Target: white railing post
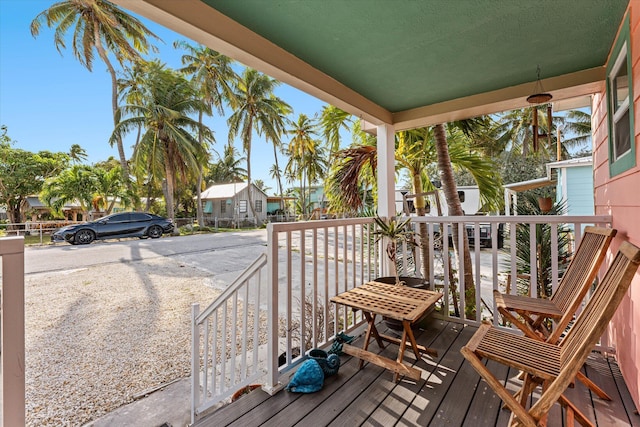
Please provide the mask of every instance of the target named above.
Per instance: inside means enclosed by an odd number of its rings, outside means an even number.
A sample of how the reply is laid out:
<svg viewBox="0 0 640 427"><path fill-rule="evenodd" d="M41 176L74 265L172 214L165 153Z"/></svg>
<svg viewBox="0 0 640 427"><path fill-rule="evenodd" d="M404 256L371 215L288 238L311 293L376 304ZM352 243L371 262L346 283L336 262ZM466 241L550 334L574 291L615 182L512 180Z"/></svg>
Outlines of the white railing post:
<svg viewBox="0 0 640 427"><path fill-rule="evenodd" d="M2 258L1 331L1 353L2 377L2 426L24 426L26 415L25 408L25 331L24 308L25 304L24 291L24 238L20 237L0 238L0 254Z"/></svg>
<svg viewBox="0 0 640 427"><path fill-rule="evenodd" d="M192 318L191 324L192 328L192 357L191 370L192 374L191 383L191 424L195 424L196 408L198 407L200 399L200 379L199 354L200 343L199 342L199 325L197 324L197 320L200 310L199 304L193 303L191 312ZM204 376L206 382L207 373L205 370Z"/></svg>
<svg viewBox="0 0 640 427"><path fill-rule="evenodd" d="M278 389L279 372L278 367L278 350L279 346L278 329L278 313L279 311L278 298L278 234L274 230L273 222L267 225L267 324L268 341L267 348L267 383L265 387L268 392L271 393Z"/></svg>

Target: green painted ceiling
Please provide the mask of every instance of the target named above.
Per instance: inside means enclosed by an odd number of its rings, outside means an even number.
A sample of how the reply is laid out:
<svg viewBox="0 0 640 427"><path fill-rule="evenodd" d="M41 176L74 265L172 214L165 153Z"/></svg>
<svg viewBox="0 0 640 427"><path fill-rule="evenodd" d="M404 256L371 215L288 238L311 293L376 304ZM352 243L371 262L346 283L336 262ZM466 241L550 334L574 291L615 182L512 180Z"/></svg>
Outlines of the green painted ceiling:
<svg viewBox="0 0 640 427"><path fill-rule="evenodd" d="M202 0L207 4L392 112L400 111L524 83L534 81L539 63L542 79L603 65L628 3L624 0L240 0Z"/></svg>

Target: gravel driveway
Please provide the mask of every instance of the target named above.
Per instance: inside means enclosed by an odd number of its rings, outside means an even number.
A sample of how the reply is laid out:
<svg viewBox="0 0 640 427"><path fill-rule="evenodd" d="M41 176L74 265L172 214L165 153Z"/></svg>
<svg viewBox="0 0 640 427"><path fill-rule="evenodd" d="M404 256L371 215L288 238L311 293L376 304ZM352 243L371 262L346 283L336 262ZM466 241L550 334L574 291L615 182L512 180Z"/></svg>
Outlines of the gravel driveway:
<svg viewBox="0 0 640 427"><path fill-rule="evenodd" d="M185 264L175 258L164 258L102 265L80 269L28 275L25 279L26 363L26 413L28 426L80 426L130 402L144 391L189 375L190 367L190 323L191 303L198 302L204 307L220 293L211 286L209 273Z"/></svg>

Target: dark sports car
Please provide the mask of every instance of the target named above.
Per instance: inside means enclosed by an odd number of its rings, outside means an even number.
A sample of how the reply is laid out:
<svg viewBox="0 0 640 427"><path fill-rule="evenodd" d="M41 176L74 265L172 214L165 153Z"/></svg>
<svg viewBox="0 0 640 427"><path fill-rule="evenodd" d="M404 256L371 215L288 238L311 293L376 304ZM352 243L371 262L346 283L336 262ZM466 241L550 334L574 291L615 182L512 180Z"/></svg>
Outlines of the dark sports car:
<svg viewBox="0 0 640 427"><path fill-rule="evenodd" d="M124 237L157 238L161 237L163 233L172 233L174 226L172 220L156 215L148 213L136 212L124 212L109 215L94 221L80 224L74 224L61 228L52 234L51 238L52 242L65 241L72 244L88 244L97 239L123 238Z"/></svg>

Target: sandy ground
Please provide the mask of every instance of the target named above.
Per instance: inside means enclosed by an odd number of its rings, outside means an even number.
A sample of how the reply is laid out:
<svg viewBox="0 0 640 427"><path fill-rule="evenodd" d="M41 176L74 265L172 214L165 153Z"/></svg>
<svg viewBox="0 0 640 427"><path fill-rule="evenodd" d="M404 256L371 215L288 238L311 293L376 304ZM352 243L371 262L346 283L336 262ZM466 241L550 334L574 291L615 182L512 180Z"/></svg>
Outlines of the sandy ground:
<svg viewBox="0 0 640 427"><path fill-rule="evenodd" d="M220 293L211 286L210 274L168 258L158 258L152 260L100 266L69 271L28 275L25 280L26 362L26 413L28 426L80 426L132 401L145 391L190 375L190 326L191 304L198 301L204 308Z"/></svg>

